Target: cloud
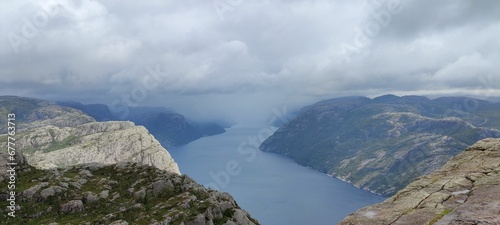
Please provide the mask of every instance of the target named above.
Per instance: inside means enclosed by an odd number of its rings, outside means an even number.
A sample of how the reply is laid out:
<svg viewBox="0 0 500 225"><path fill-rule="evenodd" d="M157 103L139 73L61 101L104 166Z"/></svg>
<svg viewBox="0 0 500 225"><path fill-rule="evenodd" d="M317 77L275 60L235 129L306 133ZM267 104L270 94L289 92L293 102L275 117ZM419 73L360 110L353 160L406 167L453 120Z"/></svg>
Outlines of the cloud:
<svg viewBox="0 0 500 225"><path fill-rule="evenodd" d="M144 2L115 0L109 1L30 0L16 1L3 1L0 16L0 94L13 94L47 98L109 103L139 86L148 72L147 67L160 68L158 78L161 82L157 88L147 90L147 96L140 104L164 105L189 111L212 107L214 112L226 105L240 105L239 101L248 101L248 108L262 107L284 103L292 105L342 95L373 95L391 93L460 93L467 94L481 86L481 79L500 77L498 67L500 44L497 39L500 28L500 2L493 0L474 2L464 0L452 1L368 0L345 1L313 0L244 1L225 12L222 21L211 1L152 1ZM366 41L347 61L342 49L343 44L355 46L357 41ZM391 3L401 6L400 12L391 13ZM500 89L497 81L492 81L489 89ZM256 104L267 97L265 106ZM192 99L206 99L201 102Z"/></svg>

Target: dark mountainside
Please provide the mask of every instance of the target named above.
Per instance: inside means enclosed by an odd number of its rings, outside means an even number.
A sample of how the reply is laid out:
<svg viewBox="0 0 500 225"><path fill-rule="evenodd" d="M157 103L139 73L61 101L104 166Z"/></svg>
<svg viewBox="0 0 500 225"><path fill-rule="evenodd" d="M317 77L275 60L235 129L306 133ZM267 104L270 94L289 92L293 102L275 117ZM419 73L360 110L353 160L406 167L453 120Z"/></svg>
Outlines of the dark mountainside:
<svg viewBox="0 0 500 225"><path fill-rule="evenodd" d="M38 99L8 96L0 98L0 114L16 113L16 124L15 145L16 149L15 200L15 218L8 215L10 202L4 200L12 196L8 181L12 179L9 171L11 162L7 151L0 152L0 197L5 201L0 201L0 207L4 209L5 213L0 214L0 222L10 224L69 224L155 224L193 225L204 224L232 225L237 224L246 225L259 224L247 212L241 209L229 194L206 189L187 176L180 174L177 166L166 149L142 126L136 126L130 122L98 122L81 111ZM10 140L5 133L0 135L0 144L5 147ZM6 130L6 121L1 121L0 130Z"/></svg>
<svg viewBox="0 0 500 225"><path fill-rule="evenodd" d="M490 137L500 137L500 104L475 99L459 97L445 97L432 100L419 96L403 96L386 95L372 99L364 97L349 97L326 100L303 108L297 117L284 125L279 129L260 146L260 150L280 153L293 159L300 164L316 169L352 183L358 187L367 189L386 196L392 195L419 176L428 174L445 164L448 160L479 140Z"/></svg>
<svg viewBox="0 0 500 225"><path fill-rule="evenodd" d="M202 137L220 134L225 132L224 128L216 123L210 122L204 123L187 120L183 115L161 107L130 107L127 117L121 118L112 115L112 113L107 105L101 104L91 104L87 105L77 102L58 102L60 105L73 108L78 109L93 117L98 121L109 121L113 120L122 121L131 121L138 125L141 125L147 128L166 148L170 148L183 145Z"/></svg>
<svg viewBox="0 0 500 225"><path fill-rule="evenodd" d="M457 225L486 224L500 224L500 199L499 195L500 189L500 139L483 139L453 158L442 167L428 175L420 177L392 197L382 203L366 207L357 211L346 218L339 224L344 225L402 224Z"/></svg>

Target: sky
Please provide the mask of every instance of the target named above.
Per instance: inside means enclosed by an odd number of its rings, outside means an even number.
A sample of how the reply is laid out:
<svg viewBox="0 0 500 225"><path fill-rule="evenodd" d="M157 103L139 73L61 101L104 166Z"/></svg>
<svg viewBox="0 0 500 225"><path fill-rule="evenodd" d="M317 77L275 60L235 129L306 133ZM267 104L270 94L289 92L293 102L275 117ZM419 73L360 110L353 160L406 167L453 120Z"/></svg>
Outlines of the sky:
<svg viewBox="0 0 500 225"><path fill-rule="evenodd" d="M269 118L277 110L283 113L319 100L343 96L375 96L387 94L407 95L414 94L431 96L464 95L500 97L500 0L445 0L441 1L421 0L251 0L161 0L143 1L121 0L92 1L46 0L5 0L0 3L0 94L34 97L50 100L69 100L110 105L115 111L125 106L164 106L194 118L227 118L251 123Z"/></svg>

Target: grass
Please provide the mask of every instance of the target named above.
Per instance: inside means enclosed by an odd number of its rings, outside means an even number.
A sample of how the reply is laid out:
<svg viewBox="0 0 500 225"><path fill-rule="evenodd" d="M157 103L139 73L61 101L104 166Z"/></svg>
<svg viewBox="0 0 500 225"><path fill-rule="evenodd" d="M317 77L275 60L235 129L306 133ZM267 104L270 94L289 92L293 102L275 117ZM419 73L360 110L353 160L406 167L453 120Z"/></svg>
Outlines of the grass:
<svg viewBox="0 0 500 225"><path fill-rule="evenodd" d="M446 215L452 211L451 209L446 209L443 211L437 216L429 222L429 225L433 225L434 224L444 217Z"/></svg>

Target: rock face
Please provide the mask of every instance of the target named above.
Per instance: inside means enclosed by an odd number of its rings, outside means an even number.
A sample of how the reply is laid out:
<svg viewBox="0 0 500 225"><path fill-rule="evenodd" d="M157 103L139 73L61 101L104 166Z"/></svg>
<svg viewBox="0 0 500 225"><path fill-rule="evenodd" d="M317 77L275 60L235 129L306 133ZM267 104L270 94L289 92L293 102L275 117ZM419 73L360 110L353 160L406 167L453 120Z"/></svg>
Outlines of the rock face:
<svg viewBox="0 0 500 225"><path fill-rule="evenodd" d="M500 137L500 105L481 100L466 98L442 98L431 100L425 97L413 96L400 97L389 95L372 99L361 97L353 97L333 99L320 102L302 109L296 118L285 124L259 146L261 150L280 153L293 159L300 164L308 166L349 182L358 187L370 190L381 195L390 196L421 175L428 174L446 163L449 159L477 141L489 137Z"/></svg>
<svg viewBox="0 0 500 225"><path fill-rule="evenodd" d="M349 216L339 224L346 225L400 224L430 224L439 225L492 224L500 224L500 139L486 139L478 142L453 158L441 168L430 174L419 178L392 197L382 203L364 208Z"/></svg>
<svg viewBox="0 0 500 225"><path fill-rule="evenodd" d="M25 130L17 134L16 144L17 150L23 152L30 165L40 169L50 169L60 167L65 167L87 163L115 164L121 162L135 162L156 167L160 169L180 174L178 167L171 156L149 132L143 126L136 126L130 122L93 122L74 127L67 127L61 128L54 126L47 126Z"/></svg>
<svg viewBox="0 0 500 225"><path fill-rule="evenodd" d="M11 113L16 113L16 151L23 152L29 164L41 169L47 169L59 167L65 167L85 163L92 163L113 164L121 162L135 162L156 167L160 169L176 173L180 173L177 165L170 155L150 133L143 126L136 126L130 122L96 122L93 118L78 110L61 106L51 102L35 99L11 96L0 96L0 112L4 115ZM4 130L0 136L0 145L5 146L7 140L6 127L0 127L0 130ZM3 121L0 126L6 126L7 122Z"/></svg>
<svg viewBox="0 0 500 225"><path fill-rule="evenodd" d="M162 224L225 225L252 225L260 224L245 211L243 211L229 194L211 190L207 190L187 176L168 172L151 166L132 163L122 163L113 165L89 164L50 170L39 170L30 166L24 162L22 155L18 155L17 162L18 179L16 183L16 217L11 217L4 213L0 213L0 222L8 224L145 224L158 225ZM7 182L0 182L0 197L5 200L9 194L7 187ZM0 168L4 168L8 159L8 154L0 152ZM0 200L0 208L5 209L10 202ZM8 174L1 174L1 179L8 179Z"/></svg>

